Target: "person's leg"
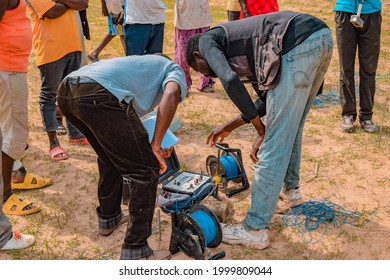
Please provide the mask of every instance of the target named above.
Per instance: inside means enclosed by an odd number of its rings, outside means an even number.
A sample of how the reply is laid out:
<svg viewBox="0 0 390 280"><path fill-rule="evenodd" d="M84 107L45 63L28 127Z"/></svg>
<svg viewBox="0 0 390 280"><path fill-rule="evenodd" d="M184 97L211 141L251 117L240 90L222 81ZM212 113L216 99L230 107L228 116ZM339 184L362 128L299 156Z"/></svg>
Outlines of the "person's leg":
<svg viewBox="0 0 390 280"><path fill-rule="evenodd" d="M43 127L47 133L49 141L49 150L53 149L60 146L59 140L56 135L56 131L58 127L56 119L56 93L58 86L63 78L62 74L62 70L64 66L64 62L61 58L60 60L39 66L40 73L41 77L41 89L39 102L40 104L40 110L42 119ZM66 156L64 154L60 154L57 156Z"/></svg>
<svg viewBox="0 0 390 280"><path fill-rule="evenodd" d="M81 52L74 52L67 54L63 59L62 77L61 80L65 78L66 76L72 72L77 70L80 68L81 58ZM68 137L71 142L72 139L76 140L76 144L78 139L82 140L86 140L85 139L84 135L80 132L78 128L73 125L67 118L66 120L68 132ZM58 83L57 88L57 90L59 85Z"/></svg>
<svg viewBox="0 0 390 280"><path fill-rule="evenodd" d="M126 111L116 98L104 88L95 84L96 89L91 89L92 85L82 84L74 86L68 85L72 89L67 92L69 106L68 107L63 99L63 84L59 91L59 104L65 116L76 122L73 118L77 118L79 128L83 130L86 125L94 135L91 139L91 144L98 154L100 178L99 183L99 204L98 215L100 219L108 219L116 216L120 208L122 193L122 176L131 181L129 212L130 219L122 251L122 258L138 259L153 254L148 245L147 240L151 233L151 227L154 210L159 171L159 165L151 149L148 138L148 134L132 106ZM92 134L86 133L87 139Z"/></svg>
<svg viewBox="0 0 390 280"><path fill-rule="evenodd" d="M4 199L5 201L9 198L8 197L12 195L11 182L12 170L14 159L12 158L4 152L2 152L2 163L3 161L2 167L3 181L3 191Z"/></svg>
<svg viewBox="0 0 390 280"><path fill-rule="evenodd" d="M2 169L2 160L0 156L0 250L6 250L23 249L28 247L32 245L35 241L35 237L31 235L26 235L19 232L18 231L12 232L12 226L8 218L3 211L3 180L1 171ZM3 141L1 129L0 127L0 147L2 151L2 139ZM0 83L1 85L1 80Z"/></svg>
<svg viewBox="0 0 390 280"><path fill-rule="evenodd" d="M316 96L315 92L316 93L321 86L323 82L325 74L329 66L330 60L332 53L327 52L325 58L322 58L313 82L312 91L306 106L305 109L294 144L289 164L286 175L284 179L284 185L287 197L292 206L297 206L303 203L301 194L299 190L300 172L300 162L302 150L302 144L303 130L306 119L307 116Z"/></svg>
<svg viewBox="0 0 390 280"><path fill-rule="evenodd" d="M126 55L144 55L151 35L152 29L152 25L148 24L125 24L125 37L126 51Z"/></svg>
<svg viewBox="0 0 390 280"><path fill-rule="evenodd" d="M4 199L7 200L12 193L11 185L11 181L14 159L19 158L23 155L27 143L28 133L28 109L27 104L28 96L27 77L26 73L21 73L3 72L0 78L0 83L7 86L2 87L0 101L1 103L0 124L3 134L2 163L3 161L2 167Z"/></svg>
<svg viewBox="0 0 390 280"><path fill-rule="evenodd" d="M62 84L58 92L59 93L58 102L65 115L87 138L91 146L97 154L98 158L99 175L100 177L98 185L98 196L100 205L97 209L98 215L103 220L108 220L120 216L121 212L120 204L121 198L122 183L123 179L121 174L117 170L115 166L111 161L100 142L101 135L102 131L97 131L86 124L90 122L94 112L98 114L97 108L93 109L88 116L82 117L75 108L91 107L93 101L105 103L105 101L109 102L111 99L110 93L98 84L85 84L73 85L81 89L71 90L72 85L67 86ZM70 96L75 97L76 93L82 99L80 103L68 100ZM85 97L79 91L83 90L89 96ZM100 123L103 129L110 125Z"/></svg>
<svg viewBox="0 0 390 280"><path fill-rule="evenodd" d="M147 45L145 50L145 54L147 54L162 53L163 51L164 29L164 23L160 23L162 24L152 25L151 28L151 37L150 37Z"/></svg>
<svg viewBox="0 0 390 280"><path fill-rule="evenodd" d="M205 76L201 74L199 80L197 89L203 92L210 93L214 92L213 88L212 88L214 83L215 83L214 79L210 77L205 77ZM201 34L208 30L210 28L208 27L204 27L195 30L196 33L194 34Z"/></svg>
<svg viewBox="0 0 390 280"><path fill-rule="evenodd" d="M11 183L22 183L27 173L27 172L20 160L15 160L13 166L12 172Z"/></svg>
<svg viewBox="0 0 390 280"><path fill-rule="evenodd" d="M56 105L56 112L57 128L56 133L59 135L66 135L67 133L67 131L64 125L63 124L63 115L57 104Z"/></svg>
<svg viewBox="0 0 390 280"><path fill-rule="evenodd" d="M342 116L352 116L355 121L357 114L356 104L355 81L354 77L355 67L355 59L357 47L357 34L358 32L350 22L350 16L348 13L336 12L335 16L336 28L336 35L340 65L340 95L342 111Z"/></svg>
<svg viewBox="0 0 390 280"><path fill-rule="evenodd" d="M191 36L195 35L195 34L194 30L182 30L175 27L175 36L174 55L174 59L177 64L182 68L185 74L187 87L187 90L190 90L192 83L192 81L190 73L190 68L186 61L185 54L185 47L188 40Z"/></svg>
<svg viewBox="0 0 390 280"><path fill-rule="evenodd" d="M111 35L108 33L107 33L99 44L89 55L89 57L93 60L91 61L95 61L99 59L100 52L107 46L116 35Z"/></svg>
<svg viewBox="0 0 390 280"><path fill-rule="evenodd" d="M268 91L267 98L267 122L265 138L258 152L259 162L256 163L252 188L251 206L245 218L244 223L249 229L260 229L268 226L276 206L283 181L286 177L299 175L299 170L301 157L302 131L306 116L323 80L325 73L330 62L333 48L333 42L330 31L326 28L316 32L302 43L286 54L282 58L281 81L275 89Z"/></svg>
<svg viewBox="0 0 390 280"><path fill-rule="evenodd" d="M112 20L112 16L109 14L107 17L108 32L107 33L97 47L91 52L89 54L87 57L92 61L90 62L95 62L99 60L99 56L101 51L106 47L117 34L116 26L113 24Z"/></svg>
<svg viewBox="0 0 390 280"><path fill-rule="evenodd" d="M12 227L7 217L4 213L2 209L3 207L3 182L2 173L0 173L0 249L1 248L9 241L12 236ZM0 147L2 147L3 137L2 139L1 127L0 129ZM2 171L2 160L0 157L0 172Z"/></svg>
<svg viewBox="0 0 390 280"><path fill-rule="evenodd" d="M380 49L381 15L380 12L368 15L363 15L364 24L363 29L359 32L358 47L359 69L359 75L360 79L359 84L359 91L360 107L359 118L361 122L364 121L371 120L373 112L374 99L376 87L376 72L378 64Z"/></svg>
<svg viewBox="0 0 390 280"><path fill-rule="evenodd" d="M3 197L4 203L8 200L12 194L11 181L14 159L20 158L23 154L27 145L28 131L28 108L27 104L28 98L28 94L27 77L26 73L4 72L0 72L0 84L2 84L0 91L0 104L1 109L0 116L0 124L3 134L2 155ZM22 211L32 209L36 207L32 202L23 207ZM15 197L15 199L19 199L19 197ZM10 209L10 211L14 211L14 209Z"/></svg>

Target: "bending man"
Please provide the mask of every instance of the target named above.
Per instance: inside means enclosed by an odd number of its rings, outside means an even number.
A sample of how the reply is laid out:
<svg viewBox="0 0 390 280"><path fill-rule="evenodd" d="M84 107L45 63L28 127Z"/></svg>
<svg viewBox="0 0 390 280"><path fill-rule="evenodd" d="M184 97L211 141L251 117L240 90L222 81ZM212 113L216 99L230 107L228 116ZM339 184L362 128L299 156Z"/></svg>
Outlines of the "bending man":
<svg viewBox="0 0 390 280"><path fill-rule="evenodd" d="M100 61L83 67L67 76L61 84L58 93L58 103L63 113L87 138L90 144L97 154L100 179L98 185L99 206L97 210L99 225L99 232L102 236L111 234L119 224L129 221L121 253L121 259L165 259L171 257L168 251L152 251L148 244L147 239L151 234L152 221L154 212L159 172L164 173L167 167L163 157L170 157L169 150L161 148L162 139L172 120L178 104L186 96L186 82L183 70L178 65L167 58L159 55L147 55L143 56L130 56ZM153 110L158 105L158 110L154 135L151 143L149 143L148 134L139 118ZM131 181L130 188L129 218L122 212L120 207L122 198L123 178Z"/></svg>
<svg viewBox="0 0 390 280"><path fill-rule="evenodd" d="M331 32L324 22L310 15L285 11L252 17L238 21L223 23L199 35L189 38L186 49L186 59L191 68L207 76L218 77L228 95L247 121L253 124L258 133L251 150L251 159L256 162L251 195L251 207L248 211L244 220L237 224L223 226L223 242L231 244L250 244L259 250L269 246L268 227L274 212L283 183L287 191L293 189L298 191L303 128L306 117L315 97L319 91L332 56L333 44ZM252 83L260 98L266 105L267 124L266 129L261 120L255 106L242 80ZM213 145L222 137L227 135L223 129L208 138L209 143Z"/></svg>

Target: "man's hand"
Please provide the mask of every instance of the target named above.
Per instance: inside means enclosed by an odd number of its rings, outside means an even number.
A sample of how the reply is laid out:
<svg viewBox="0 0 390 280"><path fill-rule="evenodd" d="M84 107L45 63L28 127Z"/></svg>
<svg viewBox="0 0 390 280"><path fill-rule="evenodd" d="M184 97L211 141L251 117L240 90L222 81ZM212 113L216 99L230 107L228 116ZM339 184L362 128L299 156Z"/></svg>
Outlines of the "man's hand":
<svg viewBox="0 0 390 280"><path fill-rule="evenodd" d="M169 147L171 148L161 148L158 150L156 150L152 149L156 157L159 162L160 166L160 174L162 174L167 170L167 166L165 162L164 158L168 158L171 156L173 149L173 147Z"/></svg>
<svg viewBox="0 0 390 280"><path fill-rule="evenodd" d="M179 84L173 81L169 81L165 86L165 90L157 112L156 122L155 129L151 143L151 146L154 153L160 164L160 173L165 173L167 167L163 157L169 157L172 151L171 148L161 149L161 144L164 136L171 122L176 111L177 106L180 100L180 88Z"/></svg>
<svg viewBox="0 0 390 280"><path fill-rule="evenodd" d="M118 16L118 20L116 24L117 25L122 25L124 21L124 12L120 12Z"/></svg>
<svg viewBox="0 0 390 280"><path fill-rule="evenodd" d="M213 129L209 135L207 139L206 144L210 144L210 146L214 146L217 143L223 143L225 137L226 137L231 134L231 130L228 129L226 124L225 124Z"/></svg>
<svg viewBox="0 0 390 280"><path fill-rule="evenodd" d="M256 163L258 160L257 156L257 152L264 139L265 133L265 127L259 116L257 116L257 117L251 120L251 122L255 128L258 134L258 136L255 140L252 146L252 150L251 151L250 156L253 162Z"/></svg>
<svg viewBox="0 0 390 280"><path fill-rule="evenodd" d="M217 142L222 143L223 143L224 138L228 136L232 131L241 126L247 123L241 118L241 115L238 115L226 123L216 128L214 128L207 138L206 144L210 144L210 146L214 146Z"/></svg>
<svg viewBox="0 0 390 280"><path fill-rule="evenodd" d="M252 146L252 148L250 154L250 158L252 159L253 163L256 163L258 161L257 154L258 150L262 143L264 139L264 136L258 135L258 136L255 140Z"/></svg>

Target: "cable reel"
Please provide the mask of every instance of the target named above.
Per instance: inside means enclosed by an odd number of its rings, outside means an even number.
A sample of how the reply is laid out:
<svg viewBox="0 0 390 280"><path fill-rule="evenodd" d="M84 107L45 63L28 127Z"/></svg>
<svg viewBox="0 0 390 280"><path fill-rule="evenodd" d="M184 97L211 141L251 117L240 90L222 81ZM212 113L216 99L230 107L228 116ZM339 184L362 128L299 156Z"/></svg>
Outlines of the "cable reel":
<svg viewBox="0 0 390 280"><path fill-rule="evenodd" d="M221 186L225 189L227 197L230 197L240 192L249 188L249 184L244 167L242 160L242 155L240 149L235 149L229 148L229 145L225 143L223 144L218 144L214 145L218 148L218 158L213 155L208 156L206 160L206 167L209 174L213 177L215 184ZM237 184L242 184L238 187L231 191L228 190L228 186L229 180Z"/></svg>
<svg viewBox="0 0 390 280"><path fill-rule="evenodd" d="M222 238L222 228L215 214L206 207L202 205L198 205L192 209L188 214L179 214L175 212L171 212L172 222L172 231L169 250L172 254L176 254L177 252L181 251L188 256L197 260L204 260L206 251L208 253L208 248L214 248L220 245ZM225 252L221 251L215 255L208 258L209 259L219 259L225 257Z"/></svg>

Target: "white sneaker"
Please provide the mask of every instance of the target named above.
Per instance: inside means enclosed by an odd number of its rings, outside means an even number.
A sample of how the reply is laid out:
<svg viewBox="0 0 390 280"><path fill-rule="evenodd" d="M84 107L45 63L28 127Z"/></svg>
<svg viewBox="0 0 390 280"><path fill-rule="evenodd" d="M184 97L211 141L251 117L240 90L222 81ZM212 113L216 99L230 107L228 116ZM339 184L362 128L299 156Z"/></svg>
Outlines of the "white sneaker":
<svg viewBox="0 0 390 280"><path fill-rule="evenodd" d="M24 249L33 245L35 241L35 237L31 235L27 235L23 234L18 231L14 231L16 232L13 232L12 237L0 250L13 250Z"/></svg>
<svg viewBox="0 0 390 280"><path fill-rule="evenodd" d="M288 202L290 203L291 207L295 207L300 205L304 203L302 196L298 187L291 189L287 191L284 191L284 193L286 197Z"/></svg>
<svg viewBox="0 0 390 280"><path fill-rule="evenodd" d="M270 243L269 239L268 230L267 228L256 230L248 230L243 227L242 223L237 224L228 225L222 224L221 223L223 236L222 239L222 243L233 244L248 245L260 250L264 249L268 247Z"/></svg>

